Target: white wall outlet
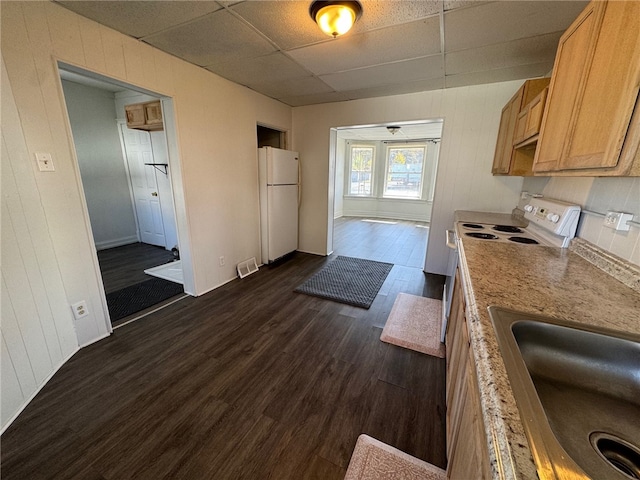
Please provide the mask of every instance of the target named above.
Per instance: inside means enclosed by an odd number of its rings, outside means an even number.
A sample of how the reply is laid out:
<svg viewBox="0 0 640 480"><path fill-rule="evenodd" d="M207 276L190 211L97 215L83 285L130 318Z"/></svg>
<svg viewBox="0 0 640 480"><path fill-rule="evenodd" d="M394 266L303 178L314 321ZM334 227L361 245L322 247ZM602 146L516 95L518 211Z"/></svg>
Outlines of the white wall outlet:
<svg viewBox="0 0 640 480"><path fill-rule="evenodd" d="M84 300L71 305L73 313L75 319L78 320L85 317L89 314L86 302Z"/></svg>
<svg viewBox="0 0 640 480"><path fill-rule="evenodd" d="M221 267L225 265L225 258L224 256L220 256L219 259L219 264Z"/></svg>
<svg viewBox="0 0 640 480"><path fill-rule="evenodd" d="M605 227L613 229L619 231L629 231L630 227L627 222L633 220L633 214L612 211L608 211L605 216L603 224Z"/></svg>
<svg viewBox="0 0 640 480"><path fill-rule="evenodd" d="M55 167L53 163L51 153L45 153L39 152L41 153L35 153L35 157L38 165L39 171L55 171Z"/></svg>

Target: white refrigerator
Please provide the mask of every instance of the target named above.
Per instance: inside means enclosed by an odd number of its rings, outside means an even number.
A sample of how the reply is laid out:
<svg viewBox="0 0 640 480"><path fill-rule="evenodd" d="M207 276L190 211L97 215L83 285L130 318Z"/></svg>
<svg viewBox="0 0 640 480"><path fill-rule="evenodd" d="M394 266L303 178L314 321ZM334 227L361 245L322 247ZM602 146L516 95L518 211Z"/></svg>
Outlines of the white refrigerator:
<svg viewBox="0 0 640 480"><path fill-rule="evenodd" d="M297 152L270 147L258 148L260 197L261 252L263 264L271 263L298 248L298 217L299 195L299 160Z"/></svg>

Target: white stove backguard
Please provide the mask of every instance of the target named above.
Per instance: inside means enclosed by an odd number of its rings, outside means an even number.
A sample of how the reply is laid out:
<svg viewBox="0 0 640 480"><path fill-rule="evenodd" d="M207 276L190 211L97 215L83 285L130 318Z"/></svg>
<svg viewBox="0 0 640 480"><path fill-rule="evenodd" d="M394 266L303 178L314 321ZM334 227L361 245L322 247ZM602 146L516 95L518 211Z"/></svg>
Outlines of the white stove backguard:
<svg viewBox="0 0 640 480"><path fill-rule="evenodd" d="M524 207L525 213L525 218L530 222L527 230L533 234L541 237L549 241L552 245L564 248L568 247L571 239L574 238L581 210L580 206L557 200L542 198L532 198L529 203Z"/></svg>

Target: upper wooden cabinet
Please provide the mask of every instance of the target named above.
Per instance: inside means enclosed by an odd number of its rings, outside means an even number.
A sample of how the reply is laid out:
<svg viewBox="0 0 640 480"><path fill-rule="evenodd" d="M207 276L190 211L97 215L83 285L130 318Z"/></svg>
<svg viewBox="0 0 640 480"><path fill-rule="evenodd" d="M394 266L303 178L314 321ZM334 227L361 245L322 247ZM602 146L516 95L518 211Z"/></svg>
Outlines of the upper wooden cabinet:
<svg viewBox="0 0 640 480"><path fill-rule="evenodd" d="M556 57L533 168L534 172L556 175L589 176L613 176L640 175L640 109L638 98L640 83L640 1L592 1L561 37Z"/></svg>
<svg viewBox="0 0 640 480"><path fill-rule="evenodd" d="M125 111L127 123L127 127L132 129L151 130L163 130L163 125L162 112L160 100L155 101L126 105L125 107Z"/></svg>
<svg viewBox="0 0 640 480"><path fill-rule="evenodd" d="M530 102L526 106L517 117L513 142L515 148L522 148L537 141L540 130L548 89L547 87Z"/></svg>
<svg viewBox="0 0 640 480"><path fill-rule="evenodd" d="M537 99L539 105L539 95L549 84L550 78L541 79L527 80L506 105L502 111L498 136L492 169L492 173L498 175L532 175L532 169L534 154L529 150L514 149L514 137L519 117L527 115L530 103ZM526 119L520 122L524 132L527 123Z"/></svg>

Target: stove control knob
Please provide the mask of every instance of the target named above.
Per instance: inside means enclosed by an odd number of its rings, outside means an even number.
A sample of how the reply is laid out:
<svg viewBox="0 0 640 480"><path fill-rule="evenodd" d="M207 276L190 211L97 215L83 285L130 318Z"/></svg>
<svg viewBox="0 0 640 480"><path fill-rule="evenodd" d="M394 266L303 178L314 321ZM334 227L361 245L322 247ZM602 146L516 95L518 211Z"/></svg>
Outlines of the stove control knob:
<svg viewBox="0 0 640 480"><path fill-rule="evenodd" d="M529 212L529 213L533 211L534 207L531 205L525 205L524 208L525 212Z"/></svg>
<svg viewBox="0 0 640 480"><path fill-rule="evenodd" d="M560 217L558 214L550 213L549 213L546 218L551 222L553 223L557 223L559 221Z"/></svg>

